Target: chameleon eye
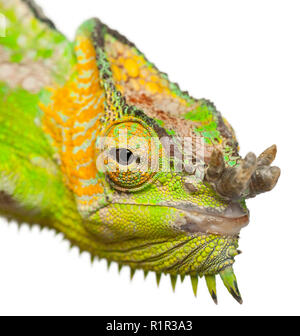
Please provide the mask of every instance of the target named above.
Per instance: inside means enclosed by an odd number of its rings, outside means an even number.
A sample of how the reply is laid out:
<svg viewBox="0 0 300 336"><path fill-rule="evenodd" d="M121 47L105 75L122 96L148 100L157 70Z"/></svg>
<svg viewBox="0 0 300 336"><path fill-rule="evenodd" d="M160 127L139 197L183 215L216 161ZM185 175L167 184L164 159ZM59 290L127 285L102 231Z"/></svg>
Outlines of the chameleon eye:
<svg viewBox="0 0 300 336"><path fill-rule="evenodd" d="M132 164L135 159L135 157L133 153L129 149L123 148L119 148L117 149L115 148L110 151L111 156L121 165L127 166L131 164Z"/></svg>
<svg viewBox="0 0 300 336"><path fill-rule="evenodd" d="M135 191L145 187L150 183L157 174L159 165L160 142L153 130L146 124L140 121L130 120L124 122L118 122L110 126L101 137L102 140L98 142L99 155L97 159L97 165L98 171L104 172L113 188L122 191Z"/></svg>

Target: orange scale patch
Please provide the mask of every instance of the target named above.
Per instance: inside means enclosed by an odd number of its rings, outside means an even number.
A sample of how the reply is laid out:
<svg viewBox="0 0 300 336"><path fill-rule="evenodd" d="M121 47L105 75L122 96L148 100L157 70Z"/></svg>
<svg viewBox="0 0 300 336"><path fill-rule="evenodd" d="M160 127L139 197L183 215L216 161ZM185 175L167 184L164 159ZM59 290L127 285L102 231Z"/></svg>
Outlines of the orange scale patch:
<svg viewBox="0 0 300 336"><path fill-rule="evenodd" d="M76 120L78 123L82 123L90 121L90 120L95 118L99 112L99 110L94 108L94 104L96 104L96 100L89 108L90 109L85 109L81 111L77 114ZM89 104L88 102L87 104Z"/></svg>
<svg viewBox="0 0 300 336"><path fill-rule="evenodd" d="M73 156L76 160L76 158L80 159L82 158L86 158L85 162L87 162L94 156L95 152L95 139L91 144L90 146L85 149L81 149L75 153L73 153ZM84 142L83 140L82 145ZM74 148L73 146L72 150Z"/></svg>
<svg viewBox="0 0 300 336"><path fill-rule="evenodd" d="M101 186L102 185L93 185L84 187L78 185L74 191L78 197L87 196L89 197L99 193L103 193L104 190L103 189Z"/></svg>
<svg viewBox="0 0 300 336"><path fill-rule="evenodd" d="M82 126L76 126L78 127L74 127L74 129L72 131L73 136L77 136L76 135L85 131L85 128Z"/></svg>
<svg viewBox="0 0 300 336"><path fill-rule="evenodd" d="M80 83L84 84L88 84L97 79L97 76L93 75L89 77L80 78L79 81L80 79Z"/></svg>
<svg viewBox="0 0 300 336"><path fill-rule="evenodd" d="M45 133L51 137L58 151L60 157L61 169L65 177L66 185L78 196L90 196L103 193L103 188L100 183L98 185L84 186L81 180L88 180L96 178L97 174L96 166L94 160L88 167L83 166L77 169L78 165L88 163L91 159L95 159L95 144L96 138L92 140L90 145L84 150L74 151L75 147L79 147L91 139L93 132L98 131L100 127L98 123L86 130L86 134L81 134L74 139L74 136L85 131L85 126L74 126L76 122L80 124L86 123L104 113L104 106L100 103L96 109L95 106L99 97L103 95L103 90L99 81L98 72L96 61L96 54L92 44L87 38L80 37L75 49L79 54L83 51L84 55L78 57L79 62L87 59L87 63L77 63L75 71L78 75L62 87L48 89L52 94L50 105L40 104L40 107L44 113L43 122L43 126ZM90 78L84 78L78 77L91 69L92 71ZM60 114L67 117L65 120ZM86 99L87 96L91 96L90 98ZM82 109L88 106L90 106L86 109Z"/></svg>
<svg viewBox="0 0 300 336"><path fill-rule="evenodd" d="M90 62L78 64L78 72L79 74L83 74L85 71L89 71L91 69L97 68L97 65L95 61L90 61Z"/></svg>
<svg viewBox="0 0 300 336"><path fill-rule="evenodd" d="M92 138L94 132L97 131L97 124L96 122L95 126L87 130L86 131L84 134L79 134L79 132L73 132L72 134L72 138L73 146L75 147L82 146L86 140ZM74 140L74 138L75 134L76 136Z"/></svg>
<svg viewBox="0 0 300 336"><path fill-rule="evenodd" d="M91 165L80 167L79 169L75 169L76 173L77 176L82 179L87 179L92 178L97 170L94 162L90 164Z"/></svg>
<svg viewBox="0 0 300 336"><path fill-rule="evenodd" d="M75 51L78 52L80 51L84 53L86 58L88 59L95 55L95 51L93 47L93 45L90 39L85 36L77 36L76 44L75 47ZM78 59L80 59L84 58L82 55L78 56Z"/></svg>

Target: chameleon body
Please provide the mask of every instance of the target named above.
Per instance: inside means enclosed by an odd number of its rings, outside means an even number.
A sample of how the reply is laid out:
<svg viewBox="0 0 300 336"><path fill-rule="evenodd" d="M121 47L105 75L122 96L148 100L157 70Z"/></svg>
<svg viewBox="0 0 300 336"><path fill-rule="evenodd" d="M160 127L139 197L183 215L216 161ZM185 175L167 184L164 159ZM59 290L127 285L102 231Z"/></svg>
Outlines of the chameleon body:
<svg viewBox="0 0 300 336"><path fill-rule="evenodd" d="M238 144L233 129L210 101L196 99L183 92L162 73L127 39L95 18L86 22L78 29L74 43L68 41L43 14L33 1L17 0L0 0L0 11L6 18L6 35L0 38L0 214L8 219L52 228L62 233L74 245L96 257L131 267L132 277L137 269L156 272L158 282L162 273L169 274L174 288L178 277L190 276L195 294L197 290L198 278L204 276L212 298L217 302L215 276L220 274L225 285L237 301L242 302L232 266L235 256L239 254L238 243L240 229L248 224L249 212L244 199L270 190L275 186L280 174L279 168L270 166L276 155L276 147L272 146L258 157L250 152L243 160L238 153ZM182 140L188 138L190 146L181 147Z"/></svg>

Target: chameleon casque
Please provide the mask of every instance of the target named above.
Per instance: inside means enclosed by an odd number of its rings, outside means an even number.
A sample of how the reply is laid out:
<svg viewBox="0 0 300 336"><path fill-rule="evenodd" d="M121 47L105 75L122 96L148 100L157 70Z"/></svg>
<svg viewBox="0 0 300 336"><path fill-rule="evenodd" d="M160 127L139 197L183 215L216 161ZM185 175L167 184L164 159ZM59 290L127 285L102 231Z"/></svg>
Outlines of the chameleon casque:
<svg viewBox="0 0 300 336"><path fill-rule="evenodd" d="M250 222L245 200L272 189L280 176L280 168L270 166L276 155L276 145L270 147L257 158L252 152L243 159L238 153L238 144L233 129L210 102L204 99L195 99L183 92L162 73L127 39L95 18L85 22L77 31L75 42L69 42L32 0L0 0L0 11L6 18L6 33L0 40L0 214L10 220L52 228L61 233L74 245L96 257L131 267L133 277L136 269L155 272L159 281L162 274L169 274L174 288L178 277L190 276L195 294L199 278L204 276L212 298L216 303L216 275L220 275L226 287L238 302L242 302L233 270L234 259L240 252L238 248L239 231ZM180 145L185 138L190 139L189 146Z"/></svg>

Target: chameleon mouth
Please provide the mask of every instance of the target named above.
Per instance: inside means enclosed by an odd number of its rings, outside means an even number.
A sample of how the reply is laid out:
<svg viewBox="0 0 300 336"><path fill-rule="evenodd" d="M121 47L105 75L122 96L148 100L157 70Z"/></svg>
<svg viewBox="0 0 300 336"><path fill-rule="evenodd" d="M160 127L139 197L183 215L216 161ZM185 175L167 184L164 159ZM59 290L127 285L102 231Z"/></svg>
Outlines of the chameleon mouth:
<svg viewBox="0 0 300 336"><path fill-rule="evenodd" d="M238 236L242 228L246 227L249 223L250 216L249 215L249 211L242 208L238 202L231 202L225 210L221 212L212 212L194 205L188 204L161 204L160 207L167 208L171 208L179 210L183 215L178 218L175 222L175 228L190 234L208 234L232 237ZM116 203L119 204L125 204L133 206L137 204L125 202L127 203ZM153 206L148 204L138 204L146 207Z"/></svg>
<svg viewBox="0 0 300 336"><path fill-rule="evenodd" d="M232 218L225 217L221 216L215 216L206 214L192 213L186 213L185 220L184 224L179 227L186 232L193 233L198 233L215 234L227 236L235 236L239 234L242 228L248 225L249 221L249 214L240 217Z"/></svg>
<svg viewBox="0 0 300 336"><path fill-rule="evenodd" d="M182 220L180 224L180 229L192 234L197 233L214 234L228 236L237 236L240 232L242 228L246 227L249 223L249 213L241 209L237 203L232 203L223 213L219 214L214 214L206 212L200 211L195 211L185 210L185 215Z"/></svg>

